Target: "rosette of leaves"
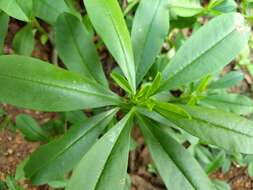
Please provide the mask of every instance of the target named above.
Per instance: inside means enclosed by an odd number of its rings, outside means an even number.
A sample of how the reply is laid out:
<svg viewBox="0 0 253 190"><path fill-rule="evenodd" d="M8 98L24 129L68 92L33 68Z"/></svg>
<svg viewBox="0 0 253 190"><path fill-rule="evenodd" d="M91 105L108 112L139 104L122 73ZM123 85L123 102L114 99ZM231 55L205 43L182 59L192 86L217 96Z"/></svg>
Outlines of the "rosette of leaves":
<svg viewBox="0 0 253 190"><path fill-rule="evenodd" d="M207 76L216 73L236 57L248 42L249 30L245 23L243 16L238 13L227 13L212 19L193 34L179 49L161 72L157 72L153 82L147 82L144 78L154 63L162 48L165 39L169 31L169 10L167 0L142 0L139 5L134 18L131 35L126 25L120 6L116 0L84 0L84 4L93 27L119 66L120 71L110 74L116 84L125 91L126 95L122 97L111 91L104 73L100 59L93 41L93 32L80 19L76 14L62 12L53 23L55 31L55 42L60 57L67 69L63 69L38 59L15 55L6 55L0 56L0 84L3 88L0 92L0 101L21 107L43 111L64 112L68 111L93 109L100 108L100 112L80 123L72 126L64 135L40 147L31 155L23 166L25 175L35 184L53 183L66 177L69 172L73 171L71 176L66 186L66 190L117 190L124 189L127 179L127 173L128 155L130 147L130 136L133 125L140 127L157 169L168 189L178 190L187 189L209 190L216 189L196 160L191 155L166 129L183 130L207 143L220 147L229 152L237 152L249 154L253 154L253 122L237 115L198 104L198 95L205 87L205 82L201 82L194 92L189 96L178 98L169 96L165 99L161 94L170 94L170 90L181 89L191 84L197 84ZM114 118L119 111L125 115L117 123ZM43 11L34 15L46 16Z"/></svg>

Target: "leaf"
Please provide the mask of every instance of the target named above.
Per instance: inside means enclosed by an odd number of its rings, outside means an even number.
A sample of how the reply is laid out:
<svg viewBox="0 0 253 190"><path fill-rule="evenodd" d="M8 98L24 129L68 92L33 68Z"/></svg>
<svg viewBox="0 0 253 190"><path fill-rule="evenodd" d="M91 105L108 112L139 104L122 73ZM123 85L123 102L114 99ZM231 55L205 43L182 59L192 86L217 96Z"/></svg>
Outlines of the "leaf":
<svg viewBox="0 0 253 190"><path fill-rule="evenodd" d="M217 6L214 7L214 10L218 11L222 13L235 12L236 12L237 8L237 3L233 0L223 0L223 2Z"/></svg>
<svg viewBox="0 0 253 190"><path fill-rule="evenodd" d="M130 123L134 111L131 111L119 122L102 137L83 158L78 165L74 171L72 176L67 186L66 190L83 190L81 189L90 190L103 190L107 189L114 190L122 190L125 186L127 174L128 155L130 146Z"/></svg>
<svg viewBox="0 0 253 190"><path fill-rule="evenodd" d="M161 73L158 72L158 73L152 83L146 95L148 97L149 97L155 94L159 88L160 87L161 79Z"/></svg>
<svg viewBox="0 0 253 190"><path fill-rule="evenodd" d="M44 141L48 140L49 136L48 135L39 125L31 116L23 114L21 114L16 117L16 128L18 128L22 133L25 137L27 139L30 141Z"/></svg>
<svg viewBox="0 0 253 190"><path fill-rule="evenodd" d="M4 12L10 16L22 21L28 22L29 20L29 19L17 2L17 0L1 0L0 3L0 9L4 11Z"/></svg>
<svg viewBox="0 0 253 190"><path fill-rule="evenodd" d="M205 97L202 97L200 101L199 102L200 105L205 107L214 108L225 111L226 112L231 112L239 114L247 114L253 112L253 103L252 99L246 96L241 95L237 94L231 94L223 93L221 94L212 94Z"/></svg>
<svg viewBox="0 0 253 190"><path fill-rule="evenodd" d="M29 20L31 20L33 15L33 0L16 0L17 3L22 10L25 14Z"/></svg>
<svg viewBox="0 0 253 190"><path fill-rule="evenodd" d="M160 115L166 115L172 113L179 115L186 118L191 118L191 117L187 111L186 111L179 106L178 106L175 104L168 103L162 102L157 102L154 104L156 104L154 109L158 112L162 114Z"/></svg>
<svg viewBox="0 0 253 190"><path fill-rule="evenodd" d="M206 166L205 170L208 175L218 170L222 165L225 160L225 156L226 156L224 151L220 151L220 153L215 157L213 161Z"/></svg>
<svg viewBox="0 0 253 190"><path fill-rule="evenodd" d="M114 71L111 75L112 79L123 89L124 89L127 93L132 94L132 92L131 87L126 79L121 75L115 72Z"/></svg>
<svg viewBox="0 0 253 190"><path fill-rule="evenodd" d="M228 183L218 180L212 180L212 181L215 186L217 190L231 190L231 189Z"/></svg>
<svg viewBox="0 0 253 190"><path fill-rule="evenodd" d="M172 14L183 17L191 17L197 14L198 14L203 11L203 9L201 5L199 0L172 0L169 4L170 12L171 10Z"/></svg>
<svg viewBox="0 0 253 190"><path fill-rule="evenodd" d="M233 71L223 76L223 77L216 81L212 83L207 87L210 89L220 89L232 87L236 85L243 80L244 76L242 72L234 71Z"/></svg>
<svg viewBox="0 0 253 190"><path fill-rule="evenodd" d="M140 122L141 130L144 136L146 142L156 166L167 187L174 190L180 190L184 189L191 190L200 190L204 189L206 190L210 190L214 189L211 183L206 175L195 159L179 144L167 133L163 131L155 124L149 120L143 118L139 116L138 118Z"/></svg>
<svg viewBox="0 0 253 190"><path fill-rule="evenodd" d="M136 83L135 78L135 68L130 36L125 22L123 16L122 12L118 3L117 0L84 0L85 6L91 21L95 29L100 36L119 65L130 84L133 94L135 94Z"/></svg>
<svg viewBox="0 0 253 190"><path fill-rule="evenodd" d="M251 178L253 178L253 161L251 161L248 166L248 173Z"/></svg>
<svg viewBox="0 0 253 190"><path fill-rule="evenodd" d="M28 24L25 26L17 32L14 38L13 43L13 48L15 52L16 53L22 55L29 56L31 55L34 48L35 43L34 38L32 25Z"/></svg>
<svg viewBox="0 0 253 190"><path fill-rule="evenodd" d="M84 111L80 111L80 110L78 111L66 112L66 120L71 123L74 124L80 124L86 122L87 118L87 116L82 112Z"/></svg>
<svg viewBox="0 0 253 190"><path fill-rule="evenodd" d="M6 180L6 184L8 188L8 190L24 190L24 189L18 186L15 180L12 176L7 176Z"/></svg>
<svg viewBox="0 0 253 190"><path fill-rule="evenodd" d="M0 25L1 23L0 32L0 54L3 54L5 40L8 29L9 20L9 16L5 13L1 11L0 12Z"/></svg>
<svg viewBox="0 0 253 190"><path fill-rule="evenodd" d="M253 144L253 122L244 118L235 115L230 113L227 113L213 109L204 108L191 106L181 106L192 116L192 120L182 119L173 119L176 124L191 134L200 138L204 142L218 146L232 153L238 153L252 154L253 152L252 148Z"/></svg>
<svg viewBox="0 0 253 190"><path fill-rule="evenodd" d="M71 12L69 8L67 6L64 0L33 0L33 9L35 16L49 23L49 24L53 24L56 22L57 18L61 13L66 12Z"/></svg>
<svg viewBox="0 0 253 190"><path fill-rule="evenodd" d="M165 81L160 89L162 90L175 88L197 80L203 77L208 74L219 71L222 68L236 57L248 42L249 32L249 28L244 25L244 18L240 14L236 13L229 13L217 17L211 20L209 23L205 25L191 36L178 51L166 67L162 74Z"/></svg>
<svg viewBox="0 0 253 190"><path fill-rule="evenodd" d="M55 25L55 34L56 46L60 57L69 70L74 71L101 84L101 85L108 86L107 81L105 77L100 59L95 46L93 42L93 36L91 37L88 31L80 20L74 16L68 13L61 13L58 18Z"/></svg>
<svg viewBox="0 0 253 190"><path fill-rule="evenodd" d="M0 91L0 101L22 107L39 110L48 111L69 111L106 106L109 105L116 105L120 102L120 98L116 95L108 90L84 77L79 76L78 74L67 71L37 59L13 55L7 56L0 56L0 86L6 86L5 90Z"/></svg>
<svg viewBox="0 0 253 190"><path fill-rule="evenodd" d="M109 123L117 110L114 109L107 112L102 113L87 120L84 124L80 124L71 128L64 136L49 143L40 147L32 154L24 169L25 169L26 177L30 178L34 184L45 184L45 183L57 180L74 167L82 158L90 148L96 141L98 137ZM43 160L43 162L40 161Z"/></svg>
<svg viewBox="0 0 253 190"><path fill-rule="evenodd" d="M140 3L135 15L133 23L131 35L134 53L135 61L136 66L137 84L139 84L150 68L154 63L156 57L161 50L163 45L163 43L169 30L169 19L168 0L142 0Z"/></svg>

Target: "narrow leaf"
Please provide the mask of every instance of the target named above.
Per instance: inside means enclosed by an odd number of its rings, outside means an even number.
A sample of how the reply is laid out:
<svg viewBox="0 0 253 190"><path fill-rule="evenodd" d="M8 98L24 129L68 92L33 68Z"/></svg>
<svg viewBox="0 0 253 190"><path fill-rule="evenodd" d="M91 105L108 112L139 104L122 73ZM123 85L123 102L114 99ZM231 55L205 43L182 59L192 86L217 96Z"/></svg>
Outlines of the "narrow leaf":
<svg viewBox="0 0 253 190"><path fill-rule="evenodd" d="M184 109L192 116L193 120L181 119L177 119L176 124L191 134L198 137L205 142L221 147L228 151L232 153L236 153L238 152L248 154L252 154L253 152L252 148L253 144L253 122L244 118L237 116L233 114L227 113L213 109L204 108L191 106L183 106Z"/></svg>
<svg viewBox="0 0 253 190"><path fill-rule="evenodd" d="M247 44L249 36L249 28L244 25L244 19L241 14L235 13L229 13L217 17L213 19L196 32L184 44L178 51L172 59L170 63L166 67L162 74L165 81L161 89L172 89L199 79L208 74L218 71L235 58L245 46Z"/></svg>
<svg viewBox="0 0 253 190"><path fill-rule="evenodd" d="M88 108L100 107L110 105L117 105L121 99L118 96L108 90L84 77L82 77L75 73L70 72L34 58L29 58L21 56L9 55L9 56L0 56L0 86L6 86L5 90L0 91L0 101L22 107L46 111L67 111L78 110Z"/></svg>
<svg viewBox="0 0 253 190"><path fill-rule="evenodd" d="M34 48L35 42L33 33L33 29L31 25L29 24L27 24L27 25L20 29L16 34L13 41L13 48L16 54L25 55L25 56L29 56L31 55Z"/></svg>
<svg viewBox="0 0 253 190"><path fill-rule="evenodd" d="M200 105L211 108L214 108L225 111L226 112L231 112L239 114L248 114L252 112L253 112L253 103L252 99L246 96L241 95L237 94L231 94L223 93L221 94L217 94L209 95L205 97L204 98L203 96L199 102Z"/></svg>
<svg viewBox="0 0 253 190"><path fill-rule="evenodd" d="M130 121L132 117L132 111L131 111L96 143L88 153L84 157L74 171L73 175L70 180L67 186L66 190L84 190L103 190L107 189L114 190L123 190L125 186L127 174L128 155L130 146Z"/></svg>
<svg viewBox="0 0 253 190"><path fill-rule="evenodd" d="M196 160L192 157L190 153L186 151L183 147L167 133L163 131L149 120L138 117L141 124L141 130L144 136L146 142L151 153L153 159L157 168L167 187L175 190L180 190L184 189L191 190L200 190L204 189L209 190L213 190L214 188L212 184Z"/></svg>
<svg viewBox="0 0 253 190"><path fill-rule="evenodd" d="M0 10L2 10L7 14L10 16L22 21L27 21L25 22L29 21L29 19L17 2L16 0L1 0L0 3Z"/></svg>
<svg viewBox="0 0 253 190"><path fill-rule="evenodd" d="M131 34L135 60L137 80L137 84L139 84L154 62L156 57L161 50L164 41L169 30L169 17L168 0L142 0L140 3L135 15Z"/></svg>
<svg viewBox="0 0 253 190"><path fill-rule="evenodd" d="M0 32L0 54L3 54L5 39L8 29L9 20L9 16L5 13L1 11L0 12L0 25L1 23Z"/></svg>
<svg viewBox="0 0 253 190"><path fill-rule="evenodd" d="M27 177L31 179L33 183L38 184L44 184L48 182L56 180L72 169L81 159L95 142L98 137L110 121L117 110L113 110L106 112L102 113L87 120L84 124L80 124L76 126L74 126L62 137L42 146L33 153L30 157L25 167L26 178ZM43 162L40 161L43 160Z"/></svg>
<svg viewBox="0 0 253 190"><path fill-rule="evenodd" d="M135 93L135 88L136 84L135 77L135 68L133 55L130 36L121 10L119 4L116 0L84 0L84 3L89 16L94 27L97 32L101 37L104 42L115 59L118 63L129 82L132 89L133 93Z"/></svg>
<svg viewBox="0 0 253 190"><path fill-rule="evenodd" d="M30 140L31 141L43 141L48 140L49 136L48 135L39 125L31 116L23 114L21 114L16 117L16 128L17 128L22 132L26 139Z"/></svg>
<svg viewBox="0 0 253 190"><path fill-rule="evenodd" d="M85 76L105 86L108 86L107 81L105 77L100 59L95 46L93 42L93 37L89 33L85 26L79 19L72 15L68 13L62 13L58 18L55 27L55 32L56 46L60 57L69 70L77 72L84 76Z"/></svg>
<svg viewBox="0 0 253 190"><path fill-rule="evenodd" d="M183 17L191 17L197 14L198 14L203 11L203 7L201 5L199 0L171 0L169 4L169 7L172 14Z"/></svg>
<svg viewBox="0 0 253 190"><path fill-rule="evenodd" d="M111 75L112 79L123 89L128 93L131 94L132 92L131 88L127 80L121 75L115 72L114 71Z"/></svg>
<svg viewBox="0 0 253 190"><path fill-rule="evenodd" d="M53 24L56 22L57 18L61 13L66 12L71 12L69 8L67 6L64 0L33 0L33 9L35 16L49 23L49 24Z"/></svg>

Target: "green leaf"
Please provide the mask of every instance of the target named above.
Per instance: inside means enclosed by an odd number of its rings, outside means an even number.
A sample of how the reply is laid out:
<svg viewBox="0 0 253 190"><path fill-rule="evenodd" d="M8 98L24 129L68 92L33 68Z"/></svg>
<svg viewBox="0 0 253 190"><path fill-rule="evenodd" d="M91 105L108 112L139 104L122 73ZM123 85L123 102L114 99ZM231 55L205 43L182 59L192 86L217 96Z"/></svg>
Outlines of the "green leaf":
<svg viewBox="0 0 253 190"><path fill-rule="evenodd" d="M132 49L130 36L125 22L123 16L122 12L118 3L117 0L84 0L85 6L91 21L95 29L100 36L119 65L130 84L133 94L135 94L136 83L135 78L135 71L134 58Z"/></svg>
<svg viewBox="0 0 253 190"><path fill-rule="evenodd" d="M93 42L93 38L80 20L74 16L68 13L62 13L58 18L55 27L55 34L56 46L60 57L69 70L74 71L103 85L108 87L107 81L105 77L100 59L95 46Z"/></svg>
<svg viewBox="0 0 253 190"><path fill-rule="evenodd" d="M202 6L201 5L199 0L173 0L169 2L169 7L172 14L183 17L191 17L202 12L203 10Z"/></svg>
<svg viewBox="0 0 253 190"><path fill-rule="evenodd" d="M132 94L132 92L131 87L126 79L121 75L115 72L114 71L111 75L112 79L123 89L124 89L127 93Z"/></svg>
<svg viewBox="0 0 253 190"><path fill-rule="evenodd" d="M174 190L180 190L184 189L191 190L201 190L203 189L208 190L212 190L214 189L211 183L206 175L195 159L179 144L167 133L163 131L153 122L149 120L143 118L139 116L138 118L141 124L141 130L144 136L144 137L156 166L167 187Z"/></svg>
<svg viewBox="0 0 253 190"><path fill-rule="evenodd" d="M23 114L21 114L16 117L16 128L18 128L20 130L27 140L32 141L44 141L48 140L49 136L48 135L39 125L31 116Z"/></svg>
<svg viewBox="0 0 253 190"><path fill-rule="evenodd" d="M233 0L223 0L223 2L219 4L220 5L214 7L213 9L222 13L235 12L236 12L237 8L237 3Z"/></svg>
<svg viewBox="0 0 253 190"><path fill-rule="evenodd" d="M251 178L253 178L253 161L251 161L248 166L248 173Z"/></svg>
<svg viewBox="0 0 253 190"><path fill-rule="evenodd" d="M9 55L11 56L0 56L0 86L6 86L5 90L0 91L0 101L22 107L39 110L48 111L69 111L106 106L109 105L117 105L121 99L116 95L108 90L84 77L82 77L75 73L70 72L34 58L22 57L24 56Z"/></svg>
<svg viewBox="0 0 253 190"><path fill-rule="evenodd" d="M14 38L13 43L13 48L16 54L25 55L25 56L29 56L31 55L34 48L35 42L33 33L33 29L31 25L29 24L28 24L25 26L17 32Z"/></svg>
<svg viewBox="0 0 253 190"><path fill-rule="evenodd" d="M158 112L162 114L160 115L165 115L165 116L171 113L173 113L181 116L187 118L191 118L191 115L190 117L189 113L179 106L178 105L164 102L157 102L155 103L155 107L154 109Z"/></svg>
<svg viewBox="0 0 253 190"><path fill-rule="evenodd" d="M19 20L28 22L29 20L29 19L22 9L19 5L17 1L18 0L1 0L0 3L0 9L4 11L4 12L10 16L15 18Z"/></svg>
<svg viewBox="0 0 253 190"><path fill-rule="evenodd" d="M208 175L216 171L221 167L225 160L225 156L226 156L224 151L220 151L220 153L215 157L213 161L206 166L205 170Z"/></svg>
<svg viewBox="0 0 253 190"><path fill-rule="evenodd" d="M18 186L15 180L12 176L8 176L6 179L6 184L8 188L8 190L24 190L24 189Z"/></svg>
<svg viewBox="0 0 253 190"><path fill-rule="evenodd" d="M248 42L249 34L249 28L244 25L244 19L241 14L235 13L229 13L217 17L213 19L207 24L205 25L191 36L178 51L166 67L162 74L165 81L160 90L172 89L186 84L197 80L208 74L219 71L222 68L236 57Z"/></svg>
<svg viewBox="0 0 253 190"><path fill-rule="evenodd" d="M30 158L25 167L26 178L27 177L31 179L33 183L38 184L44 184L48 182L56 180L72 169L82 158L90 148L96 141L98 137L109 123L117 110L114 109L110 111L102 113L87 120L84 124L80 124L76 126L74 126L62 137L42 146L33 153ZM43 162L40 161L43 160Z"/></svg>
<svg viewBox="0 0 253 190"><path fill-rule="evenodd" d="M87 120L87 116L82 112L84 111L82 111L78 110L80 111L76 111L68 112L66 114L66 120L71 123L74 124L79 124L83 123Z"/></svg>
<svg viewBox="0 0 253 190"><path fill-rule="evenodd" d="M134 18L131 35L135 59L137 80L137 84L139 84L150 68L154 63L156 57L161 50L163 45L164 40L169 30L169 19L168 0L142 0L140 3Z"/></svg>
<svg viewBox="0 0 253 190"><path fill-rule="evenodd" d="M9 20L9 16L5 13L1 11L0 12L0 25L1 23L0 32L0 54L3 54L5 40L8 29Z"/></svg>
<svg viewBox="0 0 253 190"><path fill-rule="evenodd" d="M246 96L241 95L237 94L231 94L224 93L220 94L212 94L205 97L202 97L199 102L199 104L206 107L215 108L222 110L226 112L231 112L239 114L247 114L253 112L253 103L252 99Z"/></svg>
<svg viewBox="0 0 253 190"><path fill-rule="evenodd" d="M214 184L216 189L219 190L231 190L231 189L228 183L224 182L225 181L216 180L212 180L213 184Z"/></svg>
<svg viewBox="0 0 253 190"><path fill-rule="evenodd" d="M33 0L33 9L35 16L49 23L49 24L53 24L56 22L57 18L61 13L66 12L71 12L69 8L67 6L64 0Z"/></svg>
<svg viewBox="0 0 253 190"><path fill-rule="evenodd" d="M161 83L161 73L158 73L152 83L146 95L146 97L149 97L155 94L159 88Z"/></svg>
<svg viewBox="0 0 253 190"><path fill-rule="evenodd" d="M134 111L131 111L119 122L98 141L92 148L84 157L80 162L74 171L72 176L67 186L66 190L79 190L83 189L88 190L103 190L107 189L114 190L122 190L125 186L127 174L128 155L130 146L130 123Z"/></svg>
<svg viewBox="0 0 253 190"><path fill-rule="evenodd" d="M22 10L28 18L30 20L32 19L33 13L33 0L16 0L18 5L19 5Z"/></svg>
<svg viewBox="0 0 253 190"><path fill-rule="evenodd" d="M193 135L200 138L204 142L215 145L221 147L230 152L234 153L241 152L239 153L252 154L253 152L252 148L253 144L253 122L242 117L240 117L230 113L227 113L213 109L204 108L191 106L181 106L192 116L193 120L185 119L176 119L172 118L177 125Z"/></svg>
<svg viewBox="0 0 253 190"><path fill-rule="evenodd" d="M212 83L207 87L210 89L220 89L232 87L236 85L243 80L244 76L242 72L234 71L233 71L223 76L223 77L216 81Z"/></svg>

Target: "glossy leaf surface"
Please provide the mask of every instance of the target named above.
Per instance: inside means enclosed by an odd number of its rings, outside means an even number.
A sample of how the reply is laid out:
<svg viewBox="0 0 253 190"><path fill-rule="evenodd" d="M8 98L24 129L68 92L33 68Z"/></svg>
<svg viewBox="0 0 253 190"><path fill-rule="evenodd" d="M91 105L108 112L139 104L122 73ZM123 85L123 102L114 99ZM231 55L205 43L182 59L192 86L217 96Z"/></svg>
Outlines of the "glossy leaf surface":
<svg viewBox="0 0 253 190"><path fill-rule="evenodd" d="M30 157L25 167L26 177L30 178L34 183L39 184L44 184L56 180L61 177L67 172L71 170L82 158L85 154L96 141L99 136L110 121L117 110L112 110L107 112L102 113L87 120L85 123L74 126L62 137L42 146L33 153Z"/></svg>
<svg viewBox="0 0 253 190"><path fill-rule="evenodd" d="M5 90L0 92L0 100L7 103L22 107L46 111L68 111L105 106L110 105L115 105L119 103L120 98L116 95L103 87L75 73L70 72L34 58L29 58L21 56L12 55L8 56L0 56L0 86L6 86Z"/></svg>
<svg viewBox="0 0 253 190"><path fill-rule="evenodd" d="M161 50L164 41L167 34L169 30L169 17L168 0L142 0L140 3L135 15L131 34L134 53L136 68L137 84L139 84L154 62L156 57Z"/></svg>
<svg viewBox="0 0 253 190"><path fill-rule="evenodd" d="M136 81L135 78L135 68L134 59L130 37L121 9L117 0L84 0L85 6L91 21L95 29L100 36L115 59L118 63L127 79L128 80L133 92L135 92Z"/></svg>
<svg viewBox="0 0 253 190"><path fill-rule="evenodd" d="M93 80L107 87L107 82L105 77L100 59L95 46L93 42L93 37L91 37L88 31L80 20L74 16L68 13L62 13L58 18L55 26L56 38L56 46L60 56L64 63L68 68L69 70L77 72L84 76Z"/></svg>
<svg viewBox="0 0 253 190"><path fill-rule="evenodd" d="M205 173L195 159L191 155L188 151L184 149L182 145L178 144L169 134L163 131L149 120L138 117L141 124L141 130L144 136L146 142L151 153L153 159L157 168L167 187L176 190L180 190L184 189L191 190L203 190L201 189L214 190L213 186L209 180ZM194 170L194 176L192 172L193 172Z"/></svg>
<svg viewBox="0 0 253 190"><path fill-rule="evenodd" d="M161 89L172 89L191 82L198 80L208 74L218 71L235 58L245 46L247 44L249 36L249 28L244 25L244 19L241 14L235 13L229 13L217 17L213 19L208 23L201 28L190 37L178 51L167 66L162 74L165 81Z"/></svg>
<svg viewBox="0 0 253 190"><path fill-rule="evenodd" d="M103 190L107 189L114 190L123 190L125 186L127 174L128 156L130 145L130 122L133 113L129 112L126 116L104 135L92 148L84 157L80 162L74 171L69 183L68 184L66 190L74 190Z"/></svg>

